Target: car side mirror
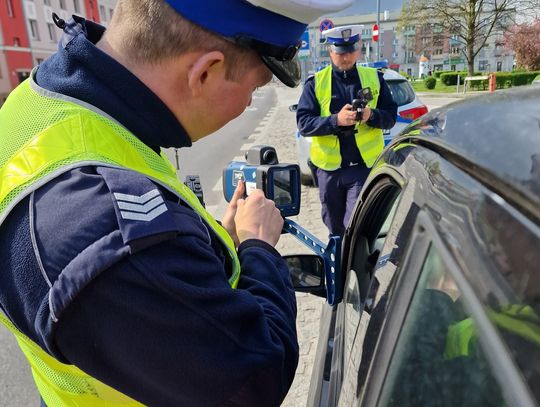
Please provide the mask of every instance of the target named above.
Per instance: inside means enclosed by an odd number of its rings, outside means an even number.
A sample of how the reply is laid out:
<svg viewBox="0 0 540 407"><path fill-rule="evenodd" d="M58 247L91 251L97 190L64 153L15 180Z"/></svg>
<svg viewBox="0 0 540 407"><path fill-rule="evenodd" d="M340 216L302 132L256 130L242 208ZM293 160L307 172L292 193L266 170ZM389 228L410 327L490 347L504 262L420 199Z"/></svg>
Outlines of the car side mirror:
<svg viewBox="0 0 540 407"><path fill-rule="evenodd" d="M294 289L298 292L307 292L322 297L326 298L326 292L324 278L324 266L323 259L316 255L307 254L303 255L288 255L283 257L288 267Z"/></svg>
<svg viewBox="0 0 540 407"><path fill-rule="evenodd" d="M289 106L289 110L292 112L296 112L297 110L298 105L296 104L291 105Z"/></svg>

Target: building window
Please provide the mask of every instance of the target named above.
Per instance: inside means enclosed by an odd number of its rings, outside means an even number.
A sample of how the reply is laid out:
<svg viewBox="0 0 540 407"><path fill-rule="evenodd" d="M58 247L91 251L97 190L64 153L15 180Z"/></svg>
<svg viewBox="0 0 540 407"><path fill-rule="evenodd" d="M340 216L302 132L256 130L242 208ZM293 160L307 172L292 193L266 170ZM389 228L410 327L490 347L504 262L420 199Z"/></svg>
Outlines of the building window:
<svg viewBox="0 0 540 407"><path fill-rule="evenodd" d="M59 1L60 5L61 10L62 9L66 9L65 0L61 0Z"/></svg>
<svg viewBox="0 0 540 407"><path fill-rule="evenodd" d="M100 11L100 15L103 20L106 21L107 21L105 9L106 8L102 5L99 6Z"/></svg>
<svg viewBox="0 0 540 407"><path fill-rule="evenodd" d="M479 71L486 71L488 69L488 65L489 65L487 60L480 60L479 63Z"/></svg>
<svg viewBox="0 0 540 407"><path fill-rule="evenodd" d="M51 23L47 23L48 32L49 34L49 38L51 42L55 42L57 41L56 34L56 27L55 25Z"/></svg>
<svg viewBox="0 0 540 407"><path fill-rule="evenodd" d="M13 9L12 0L6 0L6 4L8 13L8 16L13 18L14 17L14 13Z"/></svg>
<svg viewBox="0 0 540 407"><path fill-rule="evenodd" d="M73 0L74 10L76 13L80 13L80 9L79 0Z"/></svg>
<svg viewBox="0 0 540 407"><path fill-rule="evenodd" d="M36 20L29 20L30 31L31 37L34 40L39 40L39 34L37 22Z"/></svg>
<svg viewBox="0 0 540 407"><path fill-rule="evenodd" d="M435 48L434 54L437 55L442 55L443 53L443 49L439 48L437 48L436 50Z"/></svg>
<svg viewBox="0 0 540 407"><path fill-rule="evenodd" d="M110 21L111 19L112 21L114 11L111 7L109 10Z"/></svg>
<svg viewBox="0 0 540 407"><path fill-rule="evenodd" d="M459 54L460 52L460 48L458 47L451 47L451 54Z"/></svg>
<svg viewBox="0 0 540 407"><path fill-rule="evenodd" d="M17 47L20 46L20 38L18 37L14 37L13 40L13 45Z"/></svg>

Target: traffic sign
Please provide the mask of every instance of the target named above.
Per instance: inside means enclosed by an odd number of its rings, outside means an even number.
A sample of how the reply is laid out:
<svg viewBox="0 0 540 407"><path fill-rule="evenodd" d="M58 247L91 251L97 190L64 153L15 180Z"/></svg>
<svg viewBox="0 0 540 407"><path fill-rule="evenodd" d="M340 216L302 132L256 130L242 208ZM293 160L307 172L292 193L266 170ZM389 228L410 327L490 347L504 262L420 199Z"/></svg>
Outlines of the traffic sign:
<svg viewBox="0 0 540 407"><path fill-rule="evenodd" d="M321 21L320 26L320 30L321 32L334 28L334 23L329 19L325 19Z"/></svg>
<svg viewBox="0 0 540 407"><path fill-rule="evenodd" d="M379 38L379 29L377 24L374 24L373 27L372 33L372 37L374 42L377 42Z"/></svg>
<svg viewBox="0 0 540 407"><path fill-rule="evenodd" d="M300 57L304 56L308 56L310 53L309 32L307 31L307 29L303 34L300 40L301 40L301 47L298 54Z"/></svg>

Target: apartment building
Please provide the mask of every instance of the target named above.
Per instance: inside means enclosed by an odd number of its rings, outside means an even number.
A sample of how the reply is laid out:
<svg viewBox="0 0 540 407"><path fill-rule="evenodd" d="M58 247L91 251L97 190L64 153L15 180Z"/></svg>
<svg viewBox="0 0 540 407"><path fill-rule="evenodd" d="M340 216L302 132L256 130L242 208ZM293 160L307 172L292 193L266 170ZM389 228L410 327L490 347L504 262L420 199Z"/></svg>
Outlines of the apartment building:
<svg viewBox="0 0 540 407"><path fill-rule="evenodd" d="M53 22L52 13L56 13L61 19L68 20L74 14L96 22L107 24L110 20L117 0L1 0L0 5L0 105L4 101L10 91L29 75L32 67L38 65L56 51L62 32Z"/></svg>
<svg viewBox="0 0 540 407"><path fill-rule="evenodd" d="M457 37L432 24L421 26L412 25L398 30L398 26L401 10L382 10L379 19L379 43L372 40L372 29L377 20L377 12L370 12L362 14L335 16L328 17L336 27L351 24L359 24L363 25L361 37L361 51L360 62L369 62L379 60L387 60L391 68L418 78L420 73L419 65L421 56L427 58L428 70L467 70L467 63L462 51L463 45ZM512 53L504 49L502 42L502 33L497 37L492 38L486 47L479 52L475 59L475 71L511 71L513 67L514 57ZM325 47L321 42L320 22L326 18L314 22L308 27L310 42L309 58L303 63L312 73L331 62Z"/></svg>
<svg viewBox="0 0 540 407"><path fill-rule="evenodd" d="M33 64L29 38L26 27L22 2L18 0L5 0L0 3L0 104L3 102L9 93L14 87L28 76Z"/></svg>

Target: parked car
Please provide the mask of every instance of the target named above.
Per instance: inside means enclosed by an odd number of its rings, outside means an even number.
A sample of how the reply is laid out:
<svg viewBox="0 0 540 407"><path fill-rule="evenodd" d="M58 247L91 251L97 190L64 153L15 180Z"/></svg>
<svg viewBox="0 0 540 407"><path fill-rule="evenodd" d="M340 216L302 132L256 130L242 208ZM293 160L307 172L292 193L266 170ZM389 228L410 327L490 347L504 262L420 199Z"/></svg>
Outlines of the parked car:
<svg viewBox="0 0 540 407"><path fill-rule="evenodd" d="M393 97L398 106L398 114L395 126L391 129L387 129L383 130L384 140L386 145L407 125L424 114L428 111L427 107L418 98L408 80L397 72L389 69L381 69L384 73L384 78L389 87ZM301 173L301 181L303 185L309 185L317 182L313 179L311 170L308 163L312 137L302 137L300 133L296 130L296 143L298 162ZM293 105L290 110L295 111L297 105Z"/></svg>
<svg viewBox="0 0 540 407"><path fill-rule="evenodd" d="M432 111L410 125L390 143L376 163L361 193L342 242L337 269L331 270L325 266L320 255L286 256L296 290L325 296L331 301L323 305L318 345L307 406L531 406L540 404L540 117L540 89L528 87L467 99Z"/></svg>

